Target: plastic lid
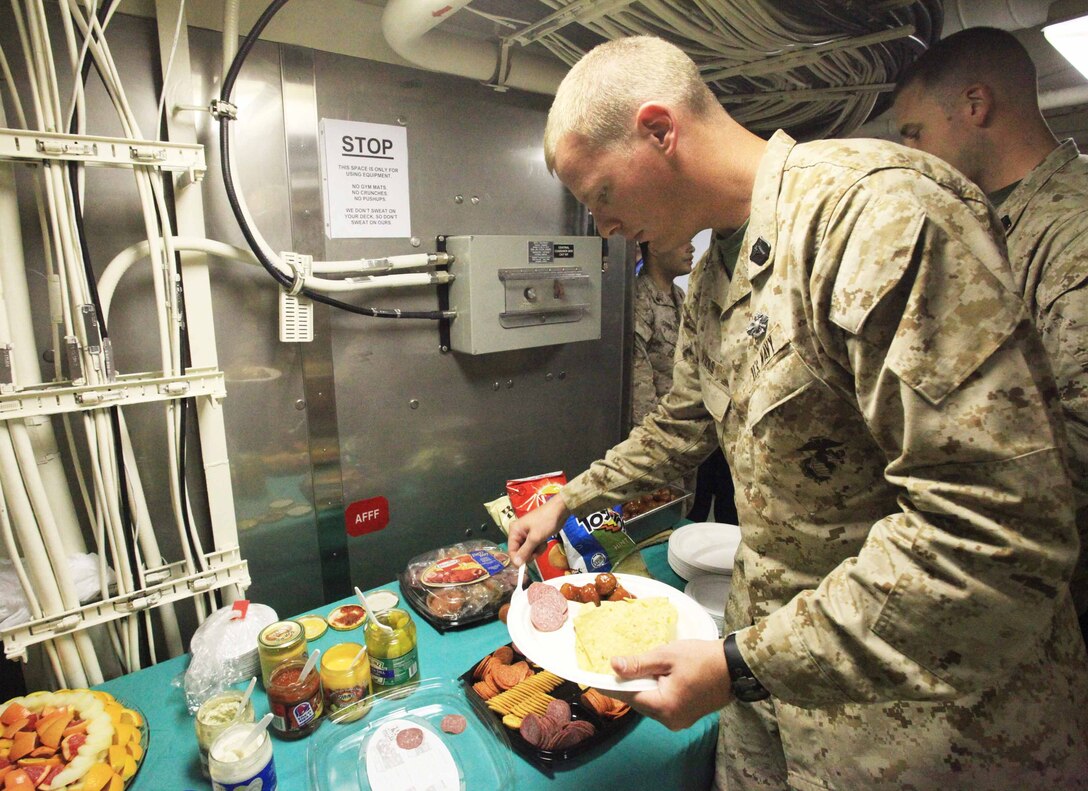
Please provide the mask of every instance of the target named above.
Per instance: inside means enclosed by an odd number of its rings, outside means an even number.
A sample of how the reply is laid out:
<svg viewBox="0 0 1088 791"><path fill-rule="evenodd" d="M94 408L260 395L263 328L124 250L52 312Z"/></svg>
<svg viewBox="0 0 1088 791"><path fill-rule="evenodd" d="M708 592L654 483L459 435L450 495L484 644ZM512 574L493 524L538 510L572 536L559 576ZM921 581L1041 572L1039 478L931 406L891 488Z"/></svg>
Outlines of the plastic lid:
<svg viewBox="0 0 1088 791"><path fill-rule="evenodd" d="M426 679L417 684L374 695L354 705L372 707L365 718L320 729L311 737L307 758L310 786L315 791L381 791L392 787L379 766L379 758L385 757L384 762L407 768L417 786L441 790L514 788L514 778L509 739L482 705L467 698L457 681L448 679ZM464 718L466 727L459 733L450 733L443 729L443 720L451 715Z"/></svg>
<svg viewBox="0 0 1088 791"><path fill-rule="evenodd" d="M265 647L272 648L283 646L298 640L304 633L303 625L295 621L278 621L265 628L259 635L259 643Z"/></svg>

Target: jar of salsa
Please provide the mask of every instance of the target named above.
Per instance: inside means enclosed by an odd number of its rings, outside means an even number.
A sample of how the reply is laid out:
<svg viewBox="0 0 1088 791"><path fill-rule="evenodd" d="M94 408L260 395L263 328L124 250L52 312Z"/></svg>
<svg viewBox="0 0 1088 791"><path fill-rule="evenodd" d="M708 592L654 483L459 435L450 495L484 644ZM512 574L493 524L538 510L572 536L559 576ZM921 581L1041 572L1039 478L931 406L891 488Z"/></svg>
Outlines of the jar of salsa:
<svg viewBox="0 0 1088 791"><path fill-rule="evenodd" d="M258 637L258 652L264 689L268 690L272 672L278 665L292 659L303 659L307 658L305 631L303 626L295 621L277 621L262 629Z"/></svg>
<svg viewBox="0 0 1088 791"><path fill-rule="evenodd" d="M416 629L414 622L407 611L395 608L375 614L375 620L391 628L382 630L376 623L368 622L365 632L365 640L370 662L372 685L376 693L418 681L420 677Z"/></svg>
<svg viewBox="0 0 1088 791"><path fill-rule="evenodd" d="M323 713L323 694L320 672L313 667L306 678L300 681L300 676L305 664L303 659L292 659L273 669L267 691L269 707L273 717L270 726L278 735L286 739L297 739L308 735L318 727Z"/></svg>

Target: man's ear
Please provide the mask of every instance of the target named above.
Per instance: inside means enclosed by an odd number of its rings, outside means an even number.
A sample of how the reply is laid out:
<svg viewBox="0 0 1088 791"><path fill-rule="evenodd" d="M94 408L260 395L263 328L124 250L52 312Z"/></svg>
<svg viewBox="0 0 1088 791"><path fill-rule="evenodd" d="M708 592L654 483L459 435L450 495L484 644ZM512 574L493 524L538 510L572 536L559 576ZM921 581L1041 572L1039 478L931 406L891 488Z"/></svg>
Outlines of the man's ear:
<svg viewBox="0 0 1088 791"><path fill-rule="evenodd" d="M675 148L677 141L676 119L671 108L664 104L657 102L647 102L640 106L636 114L636 136L640 138L646 138L664 153L671 153Z"/></svg>
<svg viewBox="0 0 1088 791"><path fill-rule="evenodd" d="M962 93L964 117L970 125L980 128L990 126L994 109L994 96L991 87L984 83L973 83Z"/></svg>

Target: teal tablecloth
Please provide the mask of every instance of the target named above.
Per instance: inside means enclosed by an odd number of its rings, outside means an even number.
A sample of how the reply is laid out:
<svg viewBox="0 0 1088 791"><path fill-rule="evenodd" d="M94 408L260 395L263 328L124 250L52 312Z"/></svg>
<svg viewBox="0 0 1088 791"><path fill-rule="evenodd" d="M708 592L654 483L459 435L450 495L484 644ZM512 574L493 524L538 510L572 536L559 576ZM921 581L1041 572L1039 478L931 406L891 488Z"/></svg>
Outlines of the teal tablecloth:
<svg viewBox="0 0 1088 791"><path fill-rule="evenodd" d="M673 733L655 721L643 718L616 740L565 765L550 777L513 751L515 789L590 789L610 786L631 789L678 790L711 787L718 716L709 715L687 730ZM156 791L211 788L200 772L193 720L186 708L182 690L171 683L188 665L187 654L108 682L99 687L140 707L150 724L150 742L145 761L129 791ZM457 678L490 651L510 640L505 625L497 621L457 631L440 633L416 616L422 677ZM309 739L293 742L274 740L274 757L281 791L303 791L308 788L306 761ZM685 582L669 569L665 544L642 550L653 577L681 589ZM330 631L309 646L325 649L346 639L353 640L356 633ZM259 688L254 694L254 708L258 719L268 711L267 700ZM311 611L323 615L345 600ZM317 733L338 725L326 721ZM470 789L466 791L499 791L495 789Z"/></svg>

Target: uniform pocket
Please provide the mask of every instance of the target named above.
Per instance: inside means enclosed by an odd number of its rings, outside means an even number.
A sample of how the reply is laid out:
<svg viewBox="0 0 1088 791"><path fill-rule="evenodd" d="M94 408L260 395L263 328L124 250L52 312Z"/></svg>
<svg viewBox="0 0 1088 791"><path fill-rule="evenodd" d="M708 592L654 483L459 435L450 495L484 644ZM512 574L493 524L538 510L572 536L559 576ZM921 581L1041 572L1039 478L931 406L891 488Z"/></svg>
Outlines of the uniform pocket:
<svg viewBox="0 0 1088 791"><path fill-rule="evenodd" d="M793 349L789 345L775 354L778 359L772 359L763 369L754 383L753 391L749 400L747 425L749 429L755 426L773 411L800 395L818 382Z"/></svg>
<svg viewBox="0 0 1088 791"><path fill-rule="evenodd" d="M732 399L724 387L709 374L705 368L701 368L700 384L703 403L716 422L721 426L730 407Z"/></svg>

